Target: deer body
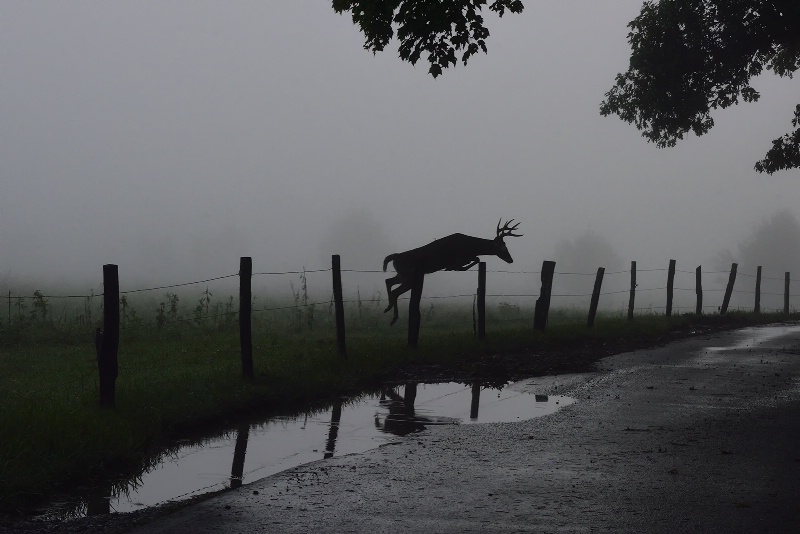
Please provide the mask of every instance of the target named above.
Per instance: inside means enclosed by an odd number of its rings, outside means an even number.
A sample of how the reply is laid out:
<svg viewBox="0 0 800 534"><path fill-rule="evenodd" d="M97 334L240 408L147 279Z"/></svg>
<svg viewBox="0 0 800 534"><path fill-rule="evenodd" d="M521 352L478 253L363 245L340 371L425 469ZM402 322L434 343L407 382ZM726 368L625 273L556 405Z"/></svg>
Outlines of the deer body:
<svg viewBox="0 0 800 534"><path fill-rule="evenodd" d="M398 275L386 280L386 284L389 304L384 311L394 310L392 325L398 320L397 298L411 289L413 277L443 270L467 270L479 262L479 257L485 255L494 255L511 264L513 260L503 240L507 236L518 236L511 232L519 225L509 228L512 219L501 229L498 222L497 235L494 239L484 239L457 233L441 238L421 247L400 253L391 254L384 259L383 270L387 270L388 265L391 261Z"/></svg>

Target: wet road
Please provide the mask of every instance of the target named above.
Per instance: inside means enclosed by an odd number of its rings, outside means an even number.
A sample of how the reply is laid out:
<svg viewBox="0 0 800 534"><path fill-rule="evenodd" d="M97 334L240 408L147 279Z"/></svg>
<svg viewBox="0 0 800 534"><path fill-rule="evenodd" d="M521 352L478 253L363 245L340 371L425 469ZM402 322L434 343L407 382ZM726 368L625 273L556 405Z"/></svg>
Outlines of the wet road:
<svg viewBox="0 0 800 534"><path fill-rule="evenodd" d="M573 397L578 402L548 416L523 422L436 427L366 453L332 458L287 471L172 513L134 531L138 534L192 532L328 532L332 533L421 532L799 532L800 527L800 325L751 329L679 342L660 348L619 355L603 360L598 373L533 379L518 385L521 389Z"/></svg>

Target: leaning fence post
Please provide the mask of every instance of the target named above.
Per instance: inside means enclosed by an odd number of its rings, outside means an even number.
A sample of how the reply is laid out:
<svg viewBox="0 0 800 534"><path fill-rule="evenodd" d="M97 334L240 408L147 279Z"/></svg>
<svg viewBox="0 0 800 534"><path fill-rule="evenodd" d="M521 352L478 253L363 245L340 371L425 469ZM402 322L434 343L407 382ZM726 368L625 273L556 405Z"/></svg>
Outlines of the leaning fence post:
<svg viewBox="0 0 800 534"><path fill-rule="evenodd" d="M99 345L98 358L100 405L104 407L115 407L115 384L118 374L119 324L120 320L119 305L119 287L118 266L113 264L105 264L103 268L103 295L104 319L102 332L96 332L96 346Z"/></svg>
<svg viewBox="0 0 800 534"><path fill-rule="evenodd" d="M760 297L762 270L762 265L757 267L756 281L755 292L755 296L754 313L756 314L760 313Z"/></svg>
<svg viewBox="0 0 800 534"><path fill-rule="evenodd" d="M604 268L599 266L597 273L590 305L589 316L588 315L587 325L589 328L593 327L597 310L602 282L604 274Z"/></svg>
<svg viewBox="0 0 800 534"><path fill-rule="evenodd" d="M416 348L418 343L421 319L420 305L424 279L424 272L420 271L416 271L413 275L411 293L409 305L409 310L408 345L412 348Z"/></svg>
<svg viewBox="0 0 800 534"><path fill-rule="evenodd" d="M629 300L628 311L628 320L633 320L634 312L635 295L636 281L636 261L631 261L631 280Z"/></svg>
<svg viewBox="0 0 800 534"><path fill-rule="evenodd" d="M668 274L667 291L666 314L667 317L671 316L672 312L673 302L673 292L675 272L676 260L670 259Z"/></svg>
<svg viewBox="0 0 800 534"><path fill-rule="evenodd" d="M485 312L486 282L486 262L479 262L477 298L477 318L478 322L477 335L478 339L485 339L485 334L486 319Z"/></svg>
<svg viewBox="0 0 800 534"><path fill-rule="evenodd" d="M696 298L697 296L696 314L701 316L703 307L703 294L702 285L701 270L701 266L696 267Z"/></svg>
<svg viewBox="0 0 800 534"><path fill-rule="evenodd" d="M788 315L789 314L790 292L790 272L785 272L785 280L784 303L784 313Z"/></svg>
<svg viewBox="0 0 800 534"><path fill-rule="evenodd" d="M239 309L240 345L241 349L242 371L244 377L248 379L253 378L254 372L252 354L252 326L251 322L252 302L251 282L252 276L252 257L241 257L239 276L240 280Z"/></svg>
<svg viewBox="0 0 800 534"><path fill-rule="evenodd" d="M551 297L553 279L556 262L552 261L544 261L542 266L541 277L541 287L540 294L536 301L535 307L534 324L534 329L544 331L547 323Z"/></svg>
<svg viewBox="0 0 800 534"><path fill-rule="evenodd" d="M334 297L335 317L337 344L339 355L343 358L347 358L345 335L345 328L342 289L340 255L332 255L332 262L333 292Z"/></svg>
<svg viewBox="0 0 800 534"><path fill-rule="evenodd" d="M737 263L732 263L729 278L720 312L720 314L725 314L727 310L734 285L736 277L737 267Z"/></svg>

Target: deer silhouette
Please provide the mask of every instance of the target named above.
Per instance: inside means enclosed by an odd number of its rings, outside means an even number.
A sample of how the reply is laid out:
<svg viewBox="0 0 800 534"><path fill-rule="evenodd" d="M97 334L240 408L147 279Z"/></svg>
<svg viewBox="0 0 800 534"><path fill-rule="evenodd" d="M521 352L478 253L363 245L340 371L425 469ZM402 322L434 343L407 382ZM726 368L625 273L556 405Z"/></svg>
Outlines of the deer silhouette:
<svg viewBox="0 0 800 534"><path fill-rule="evenodd" d="M502 219L498 222L495 239L479 238L457 233L441 238L421 247L407 251L388 255L383 261L383 269L385 273L389 263L392 262L397 275L386 280L386 285L389 303L384 313L394 309L391 326L398 320L398 297L412 288L412 282L415 276L427 274L443 270L467 270L479 262L479 255L494 255L508 263L514 262L503 239L510 236L518 237L523 235L513 233L520 223L510 226L514 219L509 220L501 229L500 224Z"/></svg>

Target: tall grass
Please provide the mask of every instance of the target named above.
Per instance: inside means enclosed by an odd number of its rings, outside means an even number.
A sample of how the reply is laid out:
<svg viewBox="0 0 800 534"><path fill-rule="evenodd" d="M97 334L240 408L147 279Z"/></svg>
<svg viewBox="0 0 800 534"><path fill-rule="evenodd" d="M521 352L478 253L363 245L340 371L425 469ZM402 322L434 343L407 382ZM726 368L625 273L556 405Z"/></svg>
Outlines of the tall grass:
<svg viewBox="0 0 800 534"><path fill-rule="evenodd" d="M123 302L116 409L102 409L98 405L97 363L92 333L101 314L97 300L54 312L43 297L24 310L20 304L0 328L0 505L14 506L24 498L38 498L74 482L111 471L135 472L152 459L153 453L175 436L210 423L354 392L374 384L396 367L412 361L449 364L467 356L544 347L558 347L586 338L654 337L698 319L649 315L628 323L620 313L601 315L592 331L585 329L585 309L552 310L547 333L532 331L533 310L502 302L487 310L488 340L478 344L473 336L473 313L468 299L463 305L433 300L424 303L420 349L412 352L405 348L406 332L400 325L390 328L379 296L357 297L346 305L348 360L340 360L335 349L333 307L327 302L310 303L304 282L289 299L256 298L253 317L255 380L242 381L234 298L213 299L207 289L198 299L170 293L159 299ZM741 323L753 322L754 317L739 314ZM758 320L767 321L776 317L761 315ZM720 320L710 316L703 321Z"/></svg>

